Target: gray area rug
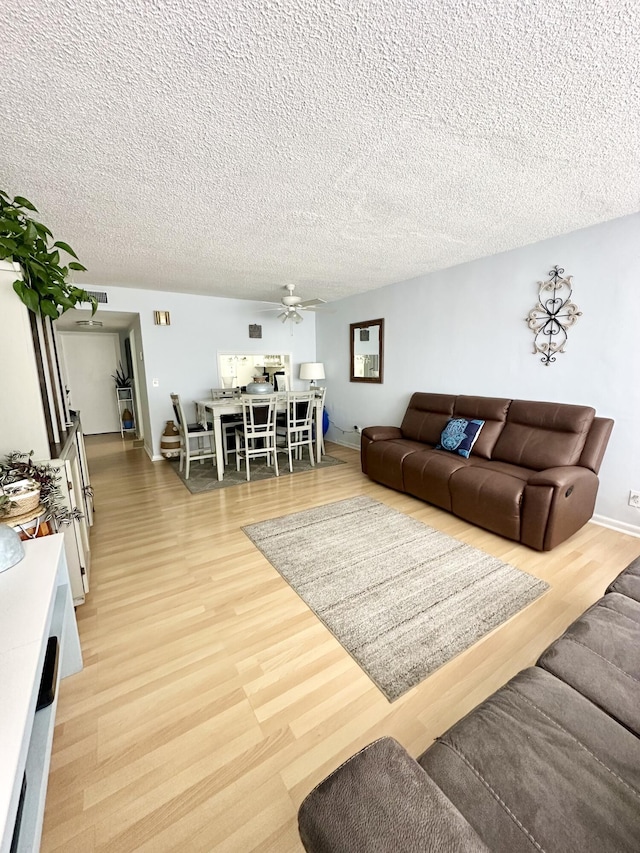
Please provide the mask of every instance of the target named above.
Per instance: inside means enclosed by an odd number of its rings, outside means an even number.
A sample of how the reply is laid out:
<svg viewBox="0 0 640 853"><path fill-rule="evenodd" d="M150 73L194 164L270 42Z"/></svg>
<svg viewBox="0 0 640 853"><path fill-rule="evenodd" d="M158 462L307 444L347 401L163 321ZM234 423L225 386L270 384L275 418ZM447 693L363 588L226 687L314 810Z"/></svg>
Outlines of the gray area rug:
<svg viewBox="0 0 640 853"><path fill-rule="evenodd" d="M526 606L548 589L548 584L368 497L358 497L244 527L245 533L372 679L390 702L394 700Z"/></svg>
<svg viewBox="0 0 640 853"><path fill-rule="evenodd" d="M192 462L189 479L185 480L184 476L178 469L178 459L169 460L169 463L185 487L193 494L197 494L208 491L221 489L246 483L246 471L243 464L239 473L235 470L235 458L232 458L230 467L225 468L223 481L218 481L215 467L210 460ZM312 467L306 456L301 460L293 460L293 474L344 464L341 460L328 455L323 455L321 462ZM275 474L272 468L266 466L264 459L258 458L250 462L251 482L275 478ZM288 458L284 455L280 455L278 461L280 476L290 476Z"/></svg>

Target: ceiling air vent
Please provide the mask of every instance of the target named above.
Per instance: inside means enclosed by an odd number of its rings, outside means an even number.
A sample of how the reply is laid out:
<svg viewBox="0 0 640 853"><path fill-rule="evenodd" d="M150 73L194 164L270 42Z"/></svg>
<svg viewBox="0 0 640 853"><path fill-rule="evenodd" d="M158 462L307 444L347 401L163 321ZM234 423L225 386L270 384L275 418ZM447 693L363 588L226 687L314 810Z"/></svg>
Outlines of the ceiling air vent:
<svg viewBox="0 0 640 853"><path fill-rule="evenodd" d="M108 301L106 292L94 291L87 291L88 295L95 298L98 303L103 304L107 304Z"/></svg>

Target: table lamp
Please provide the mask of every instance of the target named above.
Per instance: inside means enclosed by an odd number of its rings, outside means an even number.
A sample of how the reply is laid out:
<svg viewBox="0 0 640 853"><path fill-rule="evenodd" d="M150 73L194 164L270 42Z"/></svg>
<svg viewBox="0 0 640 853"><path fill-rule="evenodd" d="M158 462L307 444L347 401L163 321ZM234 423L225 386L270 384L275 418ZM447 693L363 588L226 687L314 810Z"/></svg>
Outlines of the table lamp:
<svg viewBox="0 0 640 853"><path fill-rule="evenodd" d="M321 379L325 379L324 363L300 363L299 379L304 380L310 380L310 390L313 390L317 387L314 380Z"/></svg>

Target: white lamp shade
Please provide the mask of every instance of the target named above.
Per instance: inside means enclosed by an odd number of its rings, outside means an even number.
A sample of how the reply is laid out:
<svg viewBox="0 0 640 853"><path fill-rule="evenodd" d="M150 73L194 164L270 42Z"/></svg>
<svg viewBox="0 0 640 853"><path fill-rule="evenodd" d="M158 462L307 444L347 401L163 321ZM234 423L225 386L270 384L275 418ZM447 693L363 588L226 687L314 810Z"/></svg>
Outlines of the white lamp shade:
<svg viewBox="0 0 640 853"><path fill-rule="evenodd" d="M312 380L325 379L324 363L301 363L300 366L299 378L303 380Z"/></svg>

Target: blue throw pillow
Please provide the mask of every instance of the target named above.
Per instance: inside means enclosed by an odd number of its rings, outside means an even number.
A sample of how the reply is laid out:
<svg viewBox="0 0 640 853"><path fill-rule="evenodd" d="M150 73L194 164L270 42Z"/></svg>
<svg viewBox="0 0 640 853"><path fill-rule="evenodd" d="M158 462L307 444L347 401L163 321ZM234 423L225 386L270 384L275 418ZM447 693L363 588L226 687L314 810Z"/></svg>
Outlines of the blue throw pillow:
<svg viewBox="0 0 640 853"><path fill-rule="evenodd" d="M485 422L482 420L469 420L462 418L455 418L449 420L441 434L440 441L436 448L459 454L465 458L469 457L473 446L478 437Z"/></svg>

